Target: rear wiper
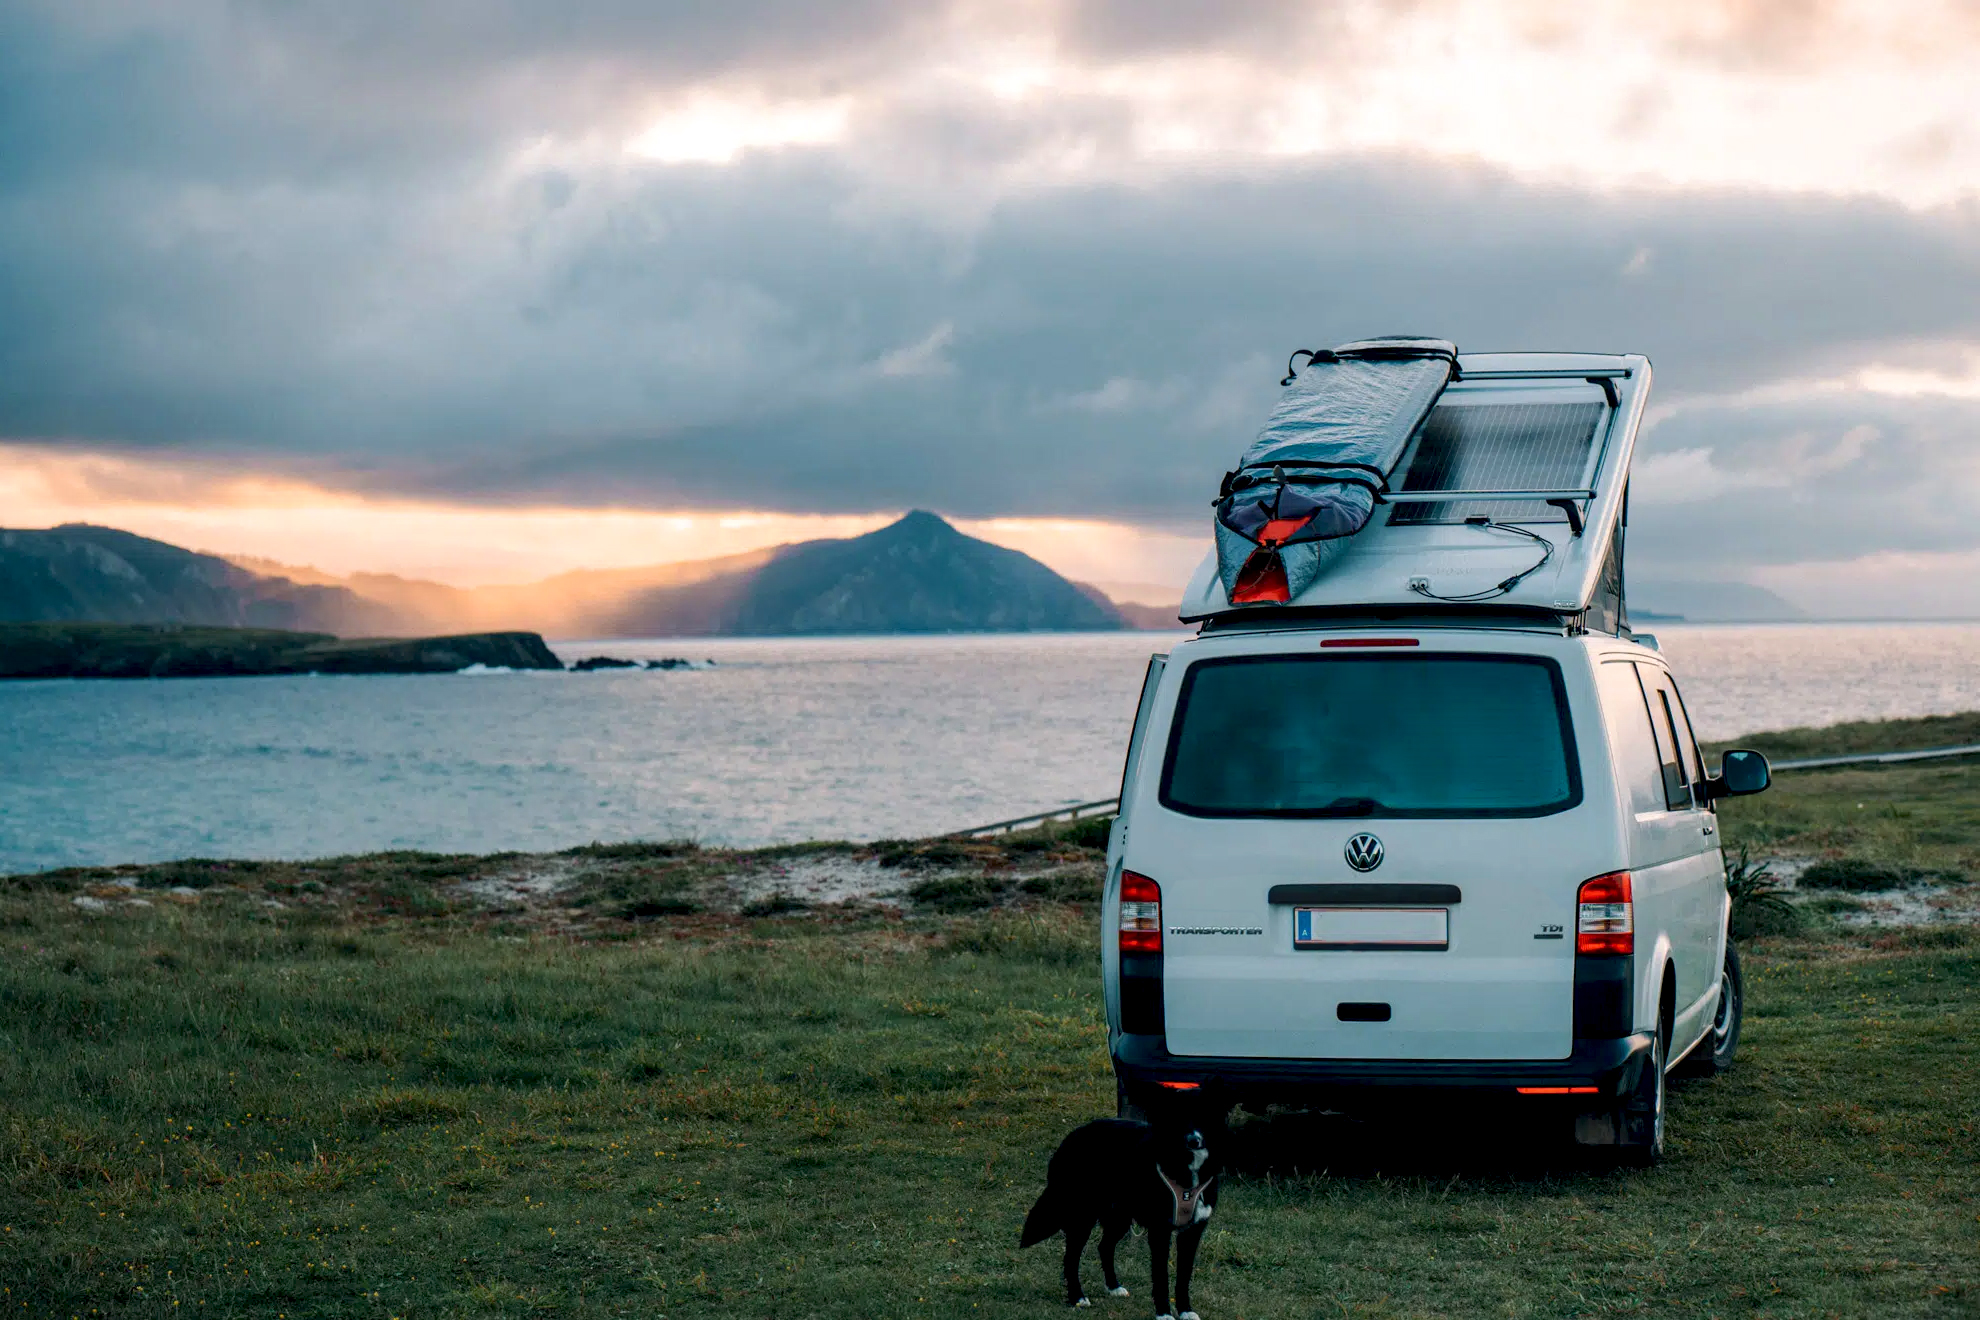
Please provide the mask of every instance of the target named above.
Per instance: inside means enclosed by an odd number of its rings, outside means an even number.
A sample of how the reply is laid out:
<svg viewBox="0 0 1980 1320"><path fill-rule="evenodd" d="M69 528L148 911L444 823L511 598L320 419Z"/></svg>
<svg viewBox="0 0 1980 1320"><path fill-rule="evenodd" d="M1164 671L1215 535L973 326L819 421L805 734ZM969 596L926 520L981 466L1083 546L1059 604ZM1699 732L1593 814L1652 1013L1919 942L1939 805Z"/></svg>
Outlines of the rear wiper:
<svg viewBox="0 0 1980 1320"><path fill-rule="evenodd" d="M1368 797L1340 797L1314 810L1313 815L1328 817L1350 817L1371 815L1382 809L1382 805L1378 800Z"/></svg>

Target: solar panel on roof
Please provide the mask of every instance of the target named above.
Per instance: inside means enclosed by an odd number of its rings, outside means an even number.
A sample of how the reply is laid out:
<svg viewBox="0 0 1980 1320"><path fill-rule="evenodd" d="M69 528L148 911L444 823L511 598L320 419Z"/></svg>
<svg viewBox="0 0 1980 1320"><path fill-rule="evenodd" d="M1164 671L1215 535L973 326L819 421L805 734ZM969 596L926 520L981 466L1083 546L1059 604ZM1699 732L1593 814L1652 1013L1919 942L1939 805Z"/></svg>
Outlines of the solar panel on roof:
<svg viewBox="0 0 1980 1320"><path fill-rule="evenodd" d="M1566 521L1564 512L1522 501L1476 501L1457 503L1408 503L1401 497L1411 490L1425 491L1565 489L1585 485L1597 431L1606 408L1600 402L1472 404L1443 403L1434 408L1404 459L1393 512L1388 522L1393 525L1455 523L1479 515L1510 522Z"/></svg>

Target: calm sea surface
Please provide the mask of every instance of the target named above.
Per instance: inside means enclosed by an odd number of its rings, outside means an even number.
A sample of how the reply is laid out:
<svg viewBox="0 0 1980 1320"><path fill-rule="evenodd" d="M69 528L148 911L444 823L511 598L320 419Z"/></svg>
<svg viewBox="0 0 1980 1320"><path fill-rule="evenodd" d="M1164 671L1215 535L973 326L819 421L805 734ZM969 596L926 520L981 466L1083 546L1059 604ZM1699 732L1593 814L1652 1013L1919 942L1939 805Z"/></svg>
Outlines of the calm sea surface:
<svg viewBox="0 0 1980 1320"><path fill-rule="evenodd" d="M1113 794L1146 655L1183 635L1143 634L622 642L558 645L560 654L714 658L715 668L667 671L0 683L0 872L190 856L297 857L405 847L446 851L547 850L589 841L684 836L725 844L923 835ZM1980 709L1980 624L1824 625L1658 628L1704 738L1844 720Z"/></svg>

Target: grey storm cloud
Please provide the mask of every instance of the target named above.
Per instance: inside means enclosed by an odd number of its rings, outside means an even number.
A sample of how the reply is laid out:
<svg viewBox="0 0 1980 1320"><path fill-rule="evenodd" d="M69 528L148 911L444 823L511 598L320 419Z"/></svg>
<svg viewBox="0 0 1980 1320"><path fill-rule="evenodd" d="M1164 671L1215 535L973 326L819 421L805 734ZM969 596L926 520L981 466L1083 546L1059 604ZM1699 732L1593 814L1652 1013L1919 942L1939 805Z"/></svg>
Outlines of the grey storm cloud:
<svg viewBox="0 0 1980 1320"><path fill-rule="evenodd" d="M418 11L383 5L191 6L170 26L113 5L0 10L0 437L77 446L179 451L332 472L349 484L494 502L544 500L849 512L928 505L959 515L1094 515L1188 528L1268 407L1287 352L1372 333L1437 333L1468 349L1563 347L1650 353L1662 400L1692 399L1645 441L1673 476L1764 470L1773 445L1805 462L1795 487L1748 476L1709 499L1687 490L1640 502L1638 543L1707 563L1720 547L1750 562L1980 543L1971 510L1932 504L1917 476L1958 462L1980 405L1835 393L1761 404L1710 403L1769 382L1831 376L1924 342L1980 342L1980 211L1806 195L1550 187L1416 156L1336 158L990 191L980 179L1071 131L1105 143L1130 131L1105 104L1018 108L962 93L868 118L848 145L748 154L726 167L629 161L615 153L651 88L747 71L797 93L821 96L926 37L942 11L876 3L818 8L784 0L661 8L627 2L583 9L516 4ZM1248 41L1272 25L1275 6L1192 7L1097 3L1066 8L1067 41L1110 51ZM604 155L526 151L532 137L608 121L625 130Z"/></svg>
<svg viewBox="0 0 1980 1320"><path fill-rule="evenodd" d="M1954 398L1814 397L1798 402L1711 404L1681 411L1653 429L1639 448L1635 471L1645 499L1637 501L1632 547L1660 563L1766 565L1849 559L1870 550L1956 553L1980 545L1980 448L1973 444L1980 406Z"/></svg>

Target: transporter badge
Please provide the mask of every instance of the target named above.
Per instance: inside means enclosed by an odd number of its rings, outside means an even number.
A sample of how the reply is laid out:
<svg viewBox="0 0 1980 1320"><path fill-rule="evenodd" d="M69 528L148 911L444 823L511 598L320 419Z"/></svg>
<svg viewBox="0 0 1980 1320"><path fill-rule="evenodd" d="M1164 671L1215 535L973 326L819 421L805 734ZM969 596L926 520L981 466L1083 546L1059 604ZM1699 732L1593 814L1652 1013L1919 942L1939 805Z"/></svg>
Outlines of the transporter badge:
<svg viewBox="0 0 1980 1320"><path fill-rule="evenodd" d="M1378 868L1384 859L1384 846L1377 836L1364 832L1352 836L1344 846L1344 858L1355 871L1368 872Z"/></svg>

